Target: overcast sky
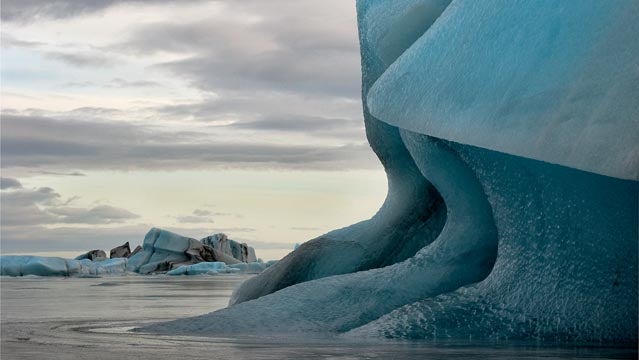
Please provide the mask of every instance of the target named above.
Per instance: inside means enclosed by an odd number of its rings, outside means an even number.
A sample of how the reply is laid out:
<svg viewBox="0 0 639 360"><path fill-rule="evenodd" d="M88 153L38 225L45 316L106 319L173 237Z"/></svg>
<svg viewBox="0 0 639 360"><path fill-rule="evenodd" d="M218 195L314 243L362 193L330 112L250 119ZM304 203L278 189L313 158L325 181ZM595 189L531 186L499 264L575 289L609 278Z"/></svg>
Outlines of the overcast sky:
<svg viewBox="0 0 639 360"><path fill-rule="evenodd" d="M361 110L359 53L354 1L338 0L245 0L241 1L163 0L2 0L2 134L2 253L67 252L111 247L125 242L140 243L150 226L164 227L198 238L219 231L253 244L270 259L290 251L293 244L373 215L387 191L384 175L365 139Z"/></svg>

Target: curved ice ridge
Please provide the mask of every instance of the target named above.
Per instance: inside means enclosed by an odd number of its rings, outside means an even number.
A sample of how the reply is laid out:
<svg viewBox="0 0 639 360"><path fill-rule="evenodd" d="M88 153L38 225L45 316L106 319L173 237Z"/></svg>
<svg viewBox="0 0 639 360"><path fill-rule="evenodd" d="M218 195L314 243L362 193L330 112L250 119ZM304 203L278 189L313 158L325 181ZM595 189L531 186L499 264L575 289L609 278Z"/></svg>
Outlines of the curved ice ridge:
<svg viewBox="0 0 639 360"><path fill-rule="evenodd" d="M625 166L636 163L636 144L610 146L590 164L572 150L564 159L556 152L557 139L570 143L574 140L565 129L547 144L552 151L525 152L529 143L547 141L537 129L505 132L522 146L509 153L501 135L496 137L495 146L476 147L480 135L493 125L480 106L475 124L454 127L455 137L434 137L432 129L447 127L455 113L442 111L452 100L459 109L474 109L491 94L476 94L467 99L438 97L429 103L420 98L421 90L441 81L434 72L431 79L421 77L430 58L439 56L422 45L449 32L488 31L492 36L509 37L512 26L497 26L499 32L488 23L482 28L463 28L494 12L502 20L508 16L525 21L530 7L541 6L550 23L539 17L539 27L550 26L559 42L578 37L569 52L592 55L589 63L602 65L595 77L608 73L617 76L619 62L606 63L595 58L601 51L589 51L587 37L596 37L601 45L602 30L568 36L564 33L591 24L619 28L614 16L583 17L589 11L571 11L583 1L543 2L482 2L483 8L474 6L479 2L439 0L360 0L357 4L362 61L364 116L368 140L388 174L388 196L377 214L369 220L334 231L307 242L261 274L243 283L235 292L230 307L207 315L149 326L147 331L217 335L227 333L273 333L327 332L359 337L365 336L412 339L441 338L531 339L561 341L637 341L637 231L639 185ZM586 156L612 133L627 131L619 140L632 139L639 114L634 99L615 99L618 109L598 108L607 119L604 124L589 116L587 130L579 129L577 143L586 146ZM492 82L491 77L512 74L519 67L517 51L507 48L478 55L498 57L502 50L509 55L496 72L486 68L471 75L476 81ZM570 104L577 115L604 98L636 95L636 84L627 93L599 91L582 93L585 99ZM461 79L474 69L462 68L453 56L438 63L442 76ZM504 123L534 121L523 100L512 104ZM637 7L615 2L590 4L602 14L619 14L619 6L636 17ZM628 53L637 53L639 44L626 41L622 61ZM541 70L558 65L541 57L536 65ZM495 87L513 99L517 99L516 85L509 91ZM477 90L460 81L464 95ZM561 126L580 122L576 116ZM466 47L477 48L483 44L464 43ZM579 84L582 78L564 77ZM611 45L609 51L617 51L622 47ZM601 158L612 160L608 167ZM489 135L482 143L492 143ZM574 167L555 165L538 159Z"/></svg>

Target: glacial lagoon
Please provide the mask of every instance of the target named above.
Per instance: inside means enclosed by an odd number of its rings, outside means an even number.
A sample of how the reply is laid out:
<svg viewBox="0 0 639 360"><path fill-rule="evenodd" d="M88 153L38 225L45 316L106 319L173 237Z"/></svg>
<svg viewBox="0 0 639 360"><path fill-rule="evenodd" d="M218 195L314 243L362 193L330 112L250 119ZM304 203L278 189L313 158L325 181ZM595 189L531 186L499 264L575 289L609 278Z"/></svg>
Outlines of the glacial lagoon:
<svg viewBox="0 0 639 360"><path fill-rule="evenodd" d="M170 336L130 332L132 328L151 323L204 314L225 307L235 287L251 275L183 276L176 277L127 275L122 276L83 278L43 277L1 278L1 359L140 359L345 359L478 359L542 358L547 359L573 358L580 359L632 359L637 357L637 349L595 345L565 344L559 347L555 344L508 342L449 341L445 339L404 342L378 340L374 341L334 338L279 338L265 334L259 337L214 337Z"/></svg>

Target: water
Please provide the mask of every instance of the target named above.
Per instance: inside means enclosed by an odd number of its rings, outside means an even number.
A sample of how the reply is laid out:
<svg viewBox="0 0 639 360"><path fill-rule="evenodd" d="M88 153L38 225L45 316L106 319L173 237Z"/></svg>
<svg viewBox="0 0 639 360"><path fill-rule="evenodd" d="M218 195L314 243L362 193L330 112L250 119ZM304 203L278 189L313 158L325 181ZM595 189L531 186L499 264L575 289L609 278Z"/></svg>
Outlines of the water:
<svg viewBox="0 0 639 360"><path fill-rule="evenodd" d="M225 275L194 277L154 277L132 276L93 278L2 278L0 286L1 354L2 359L163 359L333 359L471 359L484 358L488 359L539 358L549 359L570 358L593 359L637 359L637 349L630 348L574 346L570 347L543 346L538 344L460 342L355 342L338 339L283 339L269 336L242 338L207 338L131 333L129 329L144 324L203 314L226 306L232 290L248 276Z"/></svg>

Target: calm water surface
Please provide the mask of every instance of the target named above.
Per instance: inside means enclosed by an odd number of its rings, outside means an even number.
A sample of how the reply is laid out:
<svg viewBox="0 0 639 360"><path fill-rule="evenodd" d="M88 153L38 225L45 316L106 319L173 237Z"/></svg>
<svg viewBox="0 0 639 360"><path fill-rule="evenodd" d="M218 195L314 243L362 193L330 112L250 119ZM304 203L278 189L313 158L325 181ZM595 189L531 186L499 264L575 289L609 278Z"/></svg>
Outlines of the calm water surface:
<svg viewBox="0 0 639 360"><path fill-rule="evenodd" d="M558 359L562 358L585 359L637 359L637 350L632 348L598 347L553 347L516 343L382 342L354 342L332 339L279 339L266 336L258 338L213 338L153 335L127 332L131 328L147 323L203 314L226 306L232 291L247 276L225 275L193 277L154 277L130 276L95 278L14 278L2 277L0 281L1 359L8 359L224 359L428 359Z"/></svg>

